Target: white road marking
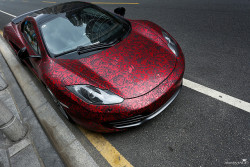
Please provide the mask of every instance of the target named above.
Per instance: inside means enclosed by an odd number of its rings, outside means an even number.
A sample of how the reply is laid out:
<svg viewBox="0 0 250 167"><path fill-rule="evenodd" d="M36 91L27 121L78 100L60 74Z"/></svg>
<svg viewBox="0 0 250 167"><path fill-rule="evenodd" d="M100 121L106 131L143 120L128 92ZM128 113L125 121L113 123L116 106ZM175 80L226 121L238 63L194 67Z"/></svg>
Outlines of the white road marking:
<svg viewBox="0 0 250 167"><path fill-rule="evenodd" d="M226 94L220 92L210 88L204 86L191 81L186 79L183 79L183 85L194 90L206 95L207 95L218 100L226 103L230 105L248 112L250 112L250 103L244 101Z"/></svg>
<svg viewBox="0 0 250 167"><path fill-rule="evenodd" d="M241 109L250 113L250 103L244 101L226 94L220 92L210 88L204 86L186 79L183 79L183 85L194 90L206 95L207 95L218 100L226 103L237 108ZM1 10L0 11L1 12L10 16L15 17L17 17L16 16L9 13L5 12Z"/></svg>
<svg viewBox="0 0 250 167"><path fill-rule="evenodd" d="M16 16L11 14L1 10L0 11L1 12L12 17L16 17Z"/></svg>

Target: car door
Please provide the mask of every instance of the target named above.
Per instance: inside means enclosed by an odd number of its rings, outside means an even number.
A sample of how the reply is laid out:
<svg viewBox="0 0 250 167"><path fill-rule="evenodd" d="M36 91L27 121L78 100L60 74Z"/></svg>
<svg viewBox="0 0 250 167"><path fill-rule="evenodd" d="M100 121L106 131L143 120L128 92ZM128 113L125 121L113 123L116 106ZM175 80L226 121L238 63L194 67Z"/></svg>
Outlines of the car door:
<svg viewBox="0 0 250 167"><path fill-rule="evenodd" d="M38 40L37 39L38 35L35 30L34 26L30 20L25 20L23 23L22 36L23 34L26 44L26 46L28 54L29 57L26 60L27 63L32 69L36 74L36 76L39 68L40 62L41 64L42 58L41 51ZM33 57L36 56L38 57ZM40 55L40 59L39 57Z"/></svg>

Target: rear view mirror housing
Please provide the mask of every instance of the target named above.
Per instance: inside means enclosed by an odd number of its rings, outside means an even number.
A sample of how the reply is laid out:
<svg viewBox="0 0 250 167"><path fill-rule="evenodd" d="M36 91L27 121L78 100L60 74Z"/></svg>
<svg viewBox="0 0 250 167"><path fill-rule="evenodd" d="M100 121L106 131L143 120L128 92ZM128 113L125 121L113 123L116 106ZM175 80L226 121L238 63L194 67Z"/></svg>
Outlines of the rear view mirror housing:
<svg viewBox="0 0 250 167"><path fill-rule="evenodd" d="M22 60L26 58L28 54L27 53L27 49L28 48L24 47L22 48L18 51L17 56Z"/></svg>
<svg viewBox="0 0 250 167"><path fill-rule="evenodd" d="M18 51L17 56L22 60L30 58L42 58L42 56L40 55L30 55L30 57L27 51L27 49L28 48L24 47L22 48Z"/></svg>
<svg viewBox="0 0 250 167"><path fill-rule="evenodd" d="M115 9L114 8L114 13L115 13L123 17L124 17L126 10L124 7L119 7Z"/></svg>

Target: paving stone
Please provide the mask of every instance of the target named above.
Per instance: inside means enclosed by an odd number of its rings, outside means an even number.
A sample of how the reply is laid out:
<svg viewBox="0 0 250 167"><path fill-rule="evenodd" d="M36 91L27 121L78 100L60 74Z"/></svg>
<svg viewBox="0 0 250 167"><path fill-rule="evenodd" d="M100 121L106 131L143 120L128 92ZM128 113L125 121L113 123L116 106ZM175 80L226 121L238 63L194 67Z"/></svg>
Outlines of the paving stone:
<svg viewBox="0 0 250 167"><path fill-rule="evenodd" d="M17 83L12 81L12 84L9 84L9 87L8 87L11 94L15 100L16 105L18 106L19 110L23 110L24 108L28 106L27 100L26 99L22 92L17 84ZM9 81L8 83L10 83Z"/></svg>
<svg viewBox="0 0 250 167"><path fill-rule="evenodd" d="M26 147L31 144L30 139L26 138L24 138L24 139L20 141L17 143L16 143L8 149L9 151L10 157L12 157L13 156Z"/></svg>
<svg viewBox="0 0 250 167"><path fill-rule="evenodd" d="M41 166L39 161L33 148L30 144L29 146L19 152L10 158L10 163L12 167L39 167Z"/></svg>
<svg viewBox="0 0 250 167"><path fill-rule="evenodd" d="M61 160L57 157L59 155L54 154L54 149L50 148L46 148L48 149L43 149L42 152L40 150L39 155L40 156L43 162L46 167L64 167L64 165Z"/></svg>
<svg viewBox="0 0 250 167"><path fill-rule="evenodd" d="M19 108L19 110L23 110L28 104L26 99L16 80L9 68L1 54L0 55L1 68L0 71L2 71L4 74L4 78L6 82L7 84L8 82L8 87L11 93L11 94L14 98L16 103Z"/></svg>
<svg viewBox="0 0 250 167"><path fill-rule="evenodd" d="M56 167L60 167L64 166L61 161L60 158L54 149L49 140L38 121L34 116L33 118L29 119L28 122L30 126L31 133L34 145L35 145L38 153L44 164L44 165L49 167L51 166Z"/></svg>
<svg viewBox="0 0 250 167"><path fill-rule="evenodd" d="M30 106L26 106L23 110L20 111L22 115L23 122L27 122L30 118L31 119L35 117L35 115L31 107Z"/></svg>
<svg viewBox="0 0 250 167"><path fill-rule="evenodd" d="M12 142L8 139L6 137L3 133L0 133L0 149L5 149L12 145L14 143Z"/></svg>
<svg viewBox="0 0 250 167"><path fill-rule="evenodd" d="M13 114L14 115L20 120L21 120L20 117L19 113L18 112L15 104L10 94L8 89L4 89L6 90L0 91L0 100L5 103L5 104L10 110Z"/></svg>
<svg viewBox="0 0 250 167"><path fill-rule="evenodd" d="M28 136L31 136L34 145L41 159L46 166L53 166L59 167L64 166L59 156L51 144L43 130L36 117L25 96L19 86L16 80L2 56L0 53L0 74L8 84L8 88L4 91L0 91L0 100L2 100L6 103L7 107L11 109L14 115L15 115L19 118L20 113L22 121L28 123L30 128L30 132L29 132ZM6 149L9 148L9 154L13 157L29 145L32 143L26 139L14 144L10 141L0 132L0 148ZM35 83L31 82L31 79L25 81L27 85L33 88ZM44 97L35 105L36 108L39 104L43 103ZM16 107L17 105L19 111L17 111ZM14 102L12 98L16 99ZM31 91L31 95L33 94Z"/></svg>
<svg viewBox="0 0 250 167"><path fill-rule="evenodd" d="M70 164L71 166L78 167L86 166L87 167L98 167L98 165L96 163L85 149L81 149L81 143L77 140L67 146L65 146L65 148L62 152L66 151L72 156L65 156L64 159L66 162L66 164ZM62 156L66 155L67 154L62 154Z"/></svg>
<svg viewBox="0 0 250 167"><path fill-rule="evenodd" d="M11 64L11 67L16 76L14 78L12 71L10 71L9 67L6 63L1 54L0 55L0 74L5 80L8 84L8 88L4 91L0 91L0 100L3 100L13 113L15 115L21 120L29 124L30 130L27 136L30 140L25 139L18 143L8 142L9 140L5 138L3 134L0 134L0 149L7 150L11 158L8 162L10 162L10 166L15 167L29 167L44 166L51 166L60 167L64 165L54 148L51 144L39 123L30 105L28 104L32 104L32 107L36 109L45 104L46 100L41 94L41 90L36 88L36 81L33 81L33 76L34 77L32 73L28 73L29 77L24 78L21 74L28 70L18 65L18 62L13 60ZM26 95L24 95L22 90L20 89L20 85L23 85L24 92L26 92ZM39 99L34 99L33 97L39 96ZM67 140L72 141L70 135ZM1 160L0 167L3 167ZM48 108L46 107L42 109L47 110ZM15 59L13 56L9 59ZM51 126L54 123L50 123ZM51 132L55 132L53 129ZM19 84L17 82L18 80L20 84ZM30 101L28 103L27 99Z"/></svg>
<svg viewBox="0 0 250 167"><path fill-rule="evenodd" d="M5 138L3 134L4 133L0 133L0 148L6 147L5 146Z"/></svg>
<svg viewBox="0 0 250 167"><path fill-rule="evenodd" d="M0 149L0 167L10 167L10 166L7 153L5 149Z"/></svg>
<svg viewBox="0 0 250 167"><path fill-rule="evenodd" d="M43 95L41 91L36 85L37 84L33 82L35 81L30 81L29 83L25 83L25 86L23 86L23 89L27 98L29 101L32 107L33 108L35 109L40 107L41 106L45 103L46 103L47 100L46 99ZM40 97L38 98L33 98L35 97ZM24 84L23 82L22 84Z"/></svg>
<svg viewBox="0 0 250 167"><path fill-rule="evenodd" d="M0 78L0 90L4 90L7 86L7 84L2 77L1 75Z"/></svg>

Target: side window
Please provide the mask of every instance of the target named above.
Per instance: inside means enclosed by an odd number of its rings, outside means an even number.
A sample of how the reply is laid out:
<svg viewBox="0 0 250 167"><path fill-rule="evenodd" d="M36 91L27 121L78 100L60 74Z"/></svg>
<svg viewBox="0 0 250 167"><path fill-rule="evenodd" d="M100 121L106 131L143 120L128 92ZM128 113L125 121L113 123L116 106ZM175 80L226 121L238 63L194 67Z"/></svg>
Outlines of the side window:
<svg viewBox="0 0 250 167"><path fill-rule="evenodd" d="M37 54L41 55L41 54L38 44L37 40L37 36L34 29L33 24L32 26L31 22L27 21L24 24L23 28L23 32L26 39L31 46L35 51Z"/></svg>

